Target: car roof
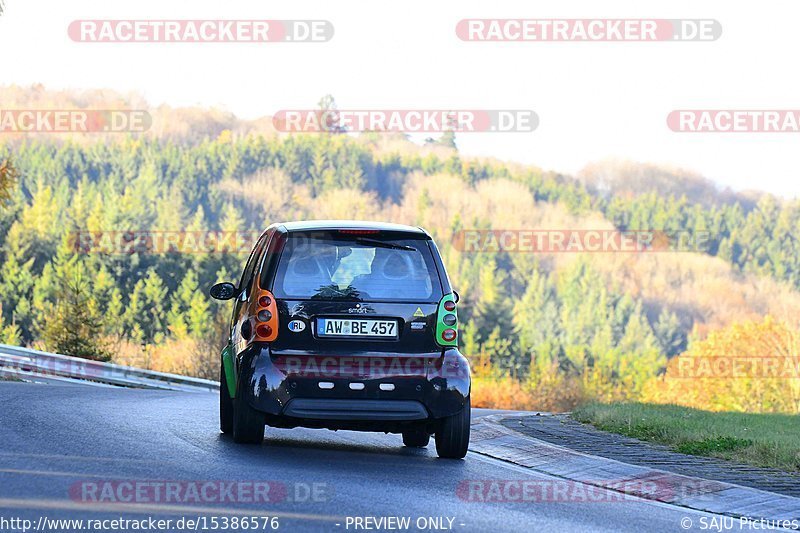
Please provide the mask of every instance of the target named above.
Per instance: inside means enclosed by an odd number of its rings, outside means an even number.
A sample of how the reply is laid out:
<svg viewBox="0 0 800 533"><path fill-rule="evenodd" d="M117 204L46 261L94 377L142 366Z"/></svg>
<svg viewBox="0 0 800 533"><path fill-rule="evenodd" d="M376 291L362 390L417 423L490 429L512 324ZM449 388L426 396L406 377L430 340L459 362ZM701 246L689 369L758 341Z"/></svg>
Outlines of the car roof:
<svg viewBox="0 0 800 533"><path fill-rule="evenodd" d="M383 222L346 220L312 220L308 221L296 221L286 222L275 224L281 226L288 232L313 231L338 230L371 230L390 231L410 233L428 236L427 232L421 228L407 225Z"/></svg>

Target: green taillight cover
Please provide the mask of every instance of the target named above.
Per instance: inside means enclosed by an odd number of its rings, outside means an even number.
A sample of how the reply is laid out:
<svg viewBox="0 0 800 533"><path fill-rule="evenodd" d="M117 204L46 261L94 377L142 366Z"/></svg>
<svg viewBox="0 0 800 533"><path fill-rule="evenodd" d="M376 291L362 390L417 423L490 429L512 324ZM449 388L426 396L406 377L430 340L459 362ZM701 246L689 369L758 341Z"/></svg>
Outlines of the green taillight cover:
<svg viewBox="0 0 800 533"><path fill-rule="evenodd" d="M436 331L436 342L442 346L457 346L458 342L458 338L457 334L458 330L457 307L452 311L447 311L444 306L446 302L453 302L455 305L455 300L454 295L451 293L444 296L439 303L437 314ZM456 337L450 341L443 340L443 332L448 329L456 330ZM446 324L444 320L446 315L453 315L455 318L455 323L451 325Z"/></svg>

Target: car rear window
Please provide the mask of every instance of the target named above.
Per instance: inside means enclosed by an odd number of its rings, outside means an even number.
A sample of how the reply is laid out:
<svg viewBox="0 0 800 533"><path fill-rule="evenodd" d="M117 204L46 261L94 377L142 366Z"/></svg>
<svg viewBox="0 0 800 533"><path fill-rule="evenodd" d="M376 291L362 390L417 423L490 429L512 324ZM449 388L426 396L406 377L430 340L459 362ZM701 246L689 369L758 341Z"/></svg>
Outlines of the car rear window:
<svg viewBox="0 0 800 533"><path fill-rule="evenodd" d="M293 299L311 299L379 301L408 301L431 302L438 301L442 295L441 285L427 240L415 239L385 239L372 234L360 235L329 235L290 234L280 259L273 288L275 297Z"/></svg>

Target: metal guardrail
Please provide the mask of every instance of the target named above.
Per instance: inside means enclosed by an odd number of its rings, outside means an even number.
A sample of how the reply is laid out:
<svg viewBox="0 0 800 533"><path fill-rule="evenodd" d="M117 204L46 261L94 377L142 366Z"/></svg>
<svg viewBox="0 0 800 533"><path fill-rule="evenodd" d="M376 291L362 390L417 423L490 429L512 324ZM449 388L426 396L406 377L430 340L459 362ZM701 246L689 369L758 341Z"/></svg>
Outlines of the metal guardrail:
<svg viewBox="0 0 800 533"><path fill-rule="evenodd" d="M9 345L0 344L0 375L15 377L22 379L31 378L40 378L44 380L81 382L87 384L97 384L139 388L186 391L193 392L219 390L219 382L214 381L95 361Z"/></svg>

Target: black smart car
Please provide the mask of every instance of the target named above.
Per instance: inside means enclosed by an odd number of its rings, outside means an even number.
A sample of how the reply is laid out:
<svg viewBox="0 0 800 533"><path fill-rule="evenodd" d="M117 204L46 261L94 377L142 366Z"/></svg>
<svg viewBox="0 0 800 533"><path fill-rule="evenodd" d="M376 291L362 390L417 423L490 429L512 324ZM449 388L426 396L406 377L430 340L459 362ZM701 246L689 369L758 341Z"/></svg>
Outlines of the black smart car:
<svg viewBox="0 0 800 533"><path fill-rule="evenodd" d="M433 433L439 457L463 458L467 452L470 432L470 374L468 362L457 349L458 323L456 311L458 296L451 288L439 253L431 237L422 229L396 224L346 221L310 221L273 224L261 235L247 262L238 286L221 282L210 289L212 298L235 301L229 343L222 352L220 408L221 431L241 443L257 443L263 441L265 425L284 428L305 427L402 433L405 446L425 447Z"/></svg>

